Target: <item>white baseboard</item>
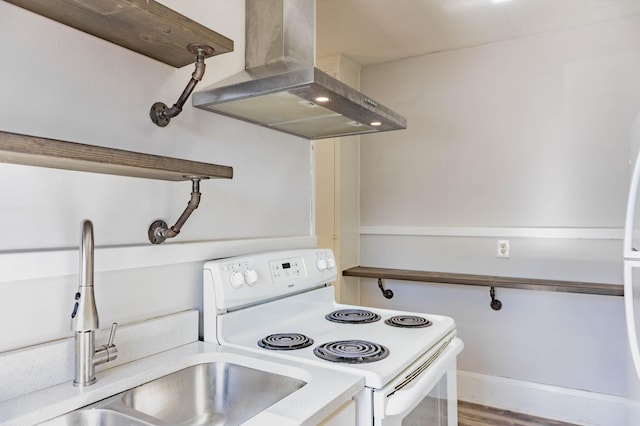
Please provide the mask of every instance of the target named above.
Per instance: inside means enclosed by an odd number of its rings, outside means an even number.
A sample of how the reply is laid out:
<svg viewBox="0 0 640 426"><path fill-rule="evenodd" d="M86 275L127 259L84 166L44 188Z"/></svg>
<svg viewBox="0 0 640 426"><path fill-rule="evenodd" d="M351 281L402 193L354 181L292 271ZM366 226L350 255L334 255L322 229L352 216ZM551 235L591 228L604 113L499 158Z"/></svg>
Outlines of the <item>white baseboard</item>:
<svg viewBox="0 0 640 426"><path fill-rule="evenodd" d="M627 416L630 405L629 400L622 397L549 385L540 384L465 371L458 371L458 399L470 402L544 418L558 420L580 425L595 425L610 426L627 424Z"/></svg>

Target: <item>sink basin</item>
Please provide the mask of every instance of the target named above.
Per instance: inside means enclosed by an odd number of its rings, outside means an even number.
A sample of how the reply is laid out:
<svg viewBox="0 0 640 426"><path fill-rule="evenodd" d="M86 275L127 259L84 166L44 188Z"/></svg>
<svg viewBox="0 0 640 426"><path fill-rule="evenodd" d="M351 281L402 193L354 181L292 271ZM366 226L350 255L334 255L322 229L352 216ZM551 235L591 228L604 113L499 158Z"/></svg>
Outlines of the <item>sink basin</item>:
<svg viewBox="0 0 640 426"><path fill-rule="evenodd" d="M306 381L228 362L212 362L200 364L180 370L83 408L53 419L41 424L49 426L112 426L239 425L305 385Z"/></svg>
<svg viewBox="0 0 640 426"><path fill-rule="evenodd" d="M124 405L170 424L179 425L235 425L244 422L305 385L305 381L227 362L214 362L196 365L173 373L132 389L123 394L121 401Z"/></svg>
<svg viewBox="0 0 640 426"><path fill-rule="evenodd" d="M48 426L85 426L89 425L112 426L156 426L155 424L144 421L138 418L108 409L98 408L93 409L86 409L74 411L44 423Z"/></svg>

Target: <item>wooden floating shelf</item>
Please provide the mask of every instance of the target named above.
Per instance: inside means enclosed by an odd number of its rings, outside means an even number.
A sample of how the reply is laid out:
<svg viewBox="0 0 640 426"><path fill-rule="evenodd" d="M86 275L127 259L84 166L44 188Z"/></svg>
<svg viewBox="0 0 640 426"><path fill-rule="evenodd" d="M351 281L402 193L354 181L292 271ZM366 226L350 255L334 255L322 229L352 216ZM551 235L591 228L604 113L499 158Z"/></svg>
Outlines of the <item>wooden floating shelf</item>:
<svg viewBox="0 0 640 426"><path fill-rule="evenodd" d="M203 44L212 47L215 51L211 56L227 53L234 50L234 44L232 40L188 18L153 0L5 0L8 2L53 20L175 67L181 67L195 62L195 55L186 50L189 44Z"/></svg>
<svg viewBox="0 0 640 426"><path fill-rule="evenodd" d="M438 283L443 284L467 285L478 286L508 288L532 290L576 293L615 296L624 296L623 285L551 280L506 277L468 274L422 271L358 266L343 271L342 275L365 278L384 279Z"/></svg>
<svg viewBox="0 0 640 426"><path fill-rule="evenodd" d="M182 181L197 177L204 179L213 178L231 179L233 175L233 167L186 160L128 151L24 135L5 132L0 132L0 162L43 167L135 177L174 181Z"/></svg>

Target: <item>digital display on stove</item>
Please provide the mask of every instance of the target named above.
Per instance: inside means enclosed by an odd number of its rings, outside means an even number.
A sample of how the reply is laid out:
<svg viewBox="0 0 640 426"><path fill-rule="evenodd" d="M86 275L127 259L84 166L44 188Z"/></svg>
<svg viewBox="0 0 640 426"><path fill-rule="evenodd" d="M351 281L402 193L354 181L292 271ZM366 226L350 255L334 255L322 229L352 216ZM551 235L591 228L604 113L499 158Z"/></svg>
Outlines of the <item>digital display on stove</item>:
<svg viewBox="0 0 640 426"><path fill-rule="evenodd" d="M274 283L287 283L293 286L294 284L291 280L296 280L306 276L305 273L303 260L299 257L290 257L288 258L283 258L271 261L269 261L269 267L271 271L271 276Z"/></svg>

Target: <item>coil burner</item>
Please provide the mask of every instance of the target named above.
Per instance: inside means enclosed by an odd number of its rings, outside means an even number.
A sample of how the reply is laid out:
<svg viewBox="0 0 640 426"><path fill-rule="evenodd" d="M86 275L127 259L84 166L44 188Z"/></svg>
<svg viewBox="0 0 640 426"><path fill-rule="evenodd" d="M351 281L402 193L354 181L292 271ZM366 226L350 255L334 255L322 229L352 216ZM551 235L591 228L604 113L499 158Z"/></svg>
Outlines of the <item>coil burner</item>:
<svg viewBox="0 0 640 426"><path fill-rule="evenodd" d="M432 325L431 321L419 316L409 315L399 315L388 318L385 322L388 325L396 327L405 328L421 328L428 327Z"/></svg>
<svg viewBox="0 0 640 426"><path fill-rule="evenodd" d="M389 351L385 346L367 341L357 340L343 340L325 343L315 348L313 353L319 358L333 362L343 363L358 364L369 363L381 360L385 358L389 355Z"/></svg>
<svg viewBox="0 0 640 426"><path fill-rule="evenodd" d="M357 324L369 323L378 321L381 319L380 315L369 311L358 309L344 309L331 312L324 317L331 322Z"/></svg>
<svg viewBox="0 0 640 426"><path fill-rule="evenodd" d="M259 346L265 349L272 350L295 350L305 348L312 345L315 342L310 338L302 334L296 333L277 333L265 337L258 342Z"/></svg>

